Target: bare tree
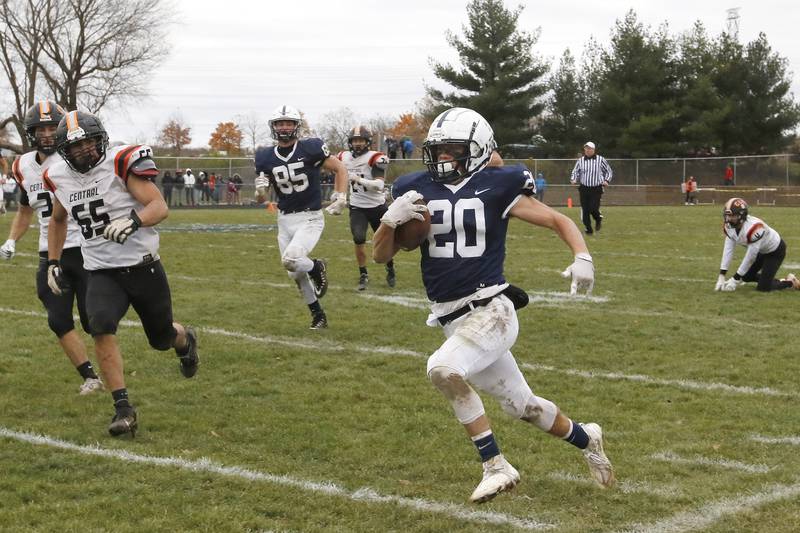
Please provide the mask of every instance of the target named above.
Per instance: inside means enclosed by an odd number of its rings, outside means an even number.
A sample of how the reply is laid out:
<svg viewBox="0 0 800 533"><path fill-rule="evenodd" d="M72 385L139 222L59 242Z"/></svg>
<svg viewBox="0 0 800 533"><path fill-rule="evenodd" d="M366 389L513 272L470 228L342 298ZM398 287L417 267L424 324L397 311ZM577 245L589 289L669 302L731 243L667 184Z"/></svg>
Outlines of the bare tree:
<svg viewBox="0 0 800 533"><path fill-rule="evenodd" d="M268 123L264 120L253 110L244 115L236 115L235 120L247 143L247 146L254 154L257 147L270 141L271 137L270 129Z"/></svg>
<svg viewBox="0 0 800 533"><path fill-rule="evenodd" d="M347 107L342 107L323 115L317 128L320 136L326 143L332 152L340 151L346 147L348 131L357 125L361 124L352 110Z"/></svg>
<svg viewBox="0 0 800 533"><path fill-rule="evenodd" d="M53 99L68 109L81 108L97 114L107 103L143 95L149 78L148 73L168 53L165 41L167 30L172 22L170 0L0 0L0 59L14 97L13 111L0 120L0 127L13 121L23 145L0 145L18 152L28 149L21 120L26 109L40 96Z"/></svg>

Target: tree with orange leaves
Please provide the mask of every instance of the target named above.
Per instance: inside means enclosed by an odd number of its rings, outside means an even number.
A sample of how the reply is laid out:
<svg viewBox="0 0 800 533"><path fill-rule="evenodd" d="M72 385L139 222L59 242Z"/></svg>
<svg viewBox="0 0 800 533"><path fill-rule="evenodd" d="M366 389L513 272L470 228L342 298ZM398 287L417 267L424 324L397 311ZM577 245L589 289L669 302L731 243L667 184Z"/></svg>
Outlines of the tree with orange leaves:
<svg viewBox="0 0 800 533"><path fill-rule="evenodd" d="M237 124L233 122L218 123L216 130L212 134L208 144L214 152L224 152L232 156L241 154L241 146L243 138L243 134Z"/></svg>
<svg viewBox="0 0 800 533"><path fill-rule="evenodd" d="M174 155L179 156L182 148L191 142L190 127L183 127L182 120L178 118L172 118L162 129L159 135L159 143L174 150Z"/></svg>

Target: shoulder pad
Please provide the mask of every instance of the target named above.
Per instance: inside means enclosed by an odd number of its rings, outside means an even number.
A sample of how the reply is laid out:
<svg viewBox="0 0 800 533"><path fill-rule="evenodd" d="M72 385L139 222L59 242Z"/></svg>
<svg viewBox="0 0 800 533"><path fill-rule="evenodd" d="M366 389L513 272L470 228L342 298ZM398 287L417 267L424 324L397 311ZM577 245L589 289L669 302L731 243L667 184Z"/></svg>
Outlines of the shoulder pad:
<svg viewBox="0 0 800 533"><path fill-rule="evenodd" d="M114 166L115 174L124 181L127 181L128 174L139 159L150 159L152 162L152 149L146 145L130 145L121 147L114 157ZM147 177L147 173L146 175L141 177Z"/></svg>
<svg viewBox="0 0 800 533"><path fill-rule="evenodd" d="M765 234L766 230L762 223L756 223L748 230L747 237L747 242L752 243L756 242L762 238Z"/></svg>
<svg viewBox="0 0 800 533"><path fill-rule="evenodd" d="M381 152L376 152L372 154L369 160L369 166L378 168L384 170L388 167L389 160L387 156Z"/></svg>

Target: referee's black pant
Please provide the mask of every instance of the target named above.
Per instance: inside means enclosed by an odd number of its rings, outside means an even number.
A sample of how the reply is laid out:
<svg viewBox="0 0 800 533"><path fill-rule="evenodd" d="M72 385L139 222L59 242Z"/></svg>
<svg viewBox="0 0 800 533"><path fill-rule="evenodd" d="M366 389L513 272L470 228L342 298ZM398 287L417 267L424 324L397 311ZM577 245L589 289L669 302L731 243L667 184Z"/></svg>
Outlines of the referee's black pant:
<svg viewBox="0 0 800 533"><path fill-rule="evenodd" d="M579 190L580 199L582 214L582 221L586 229L587 233L592 233L591 217L595 220L596 229L599 230L602 223L602 216L600 212L600 207L601 197L603 193L603 186L599 186L591 187L580 185Z"/></svg>

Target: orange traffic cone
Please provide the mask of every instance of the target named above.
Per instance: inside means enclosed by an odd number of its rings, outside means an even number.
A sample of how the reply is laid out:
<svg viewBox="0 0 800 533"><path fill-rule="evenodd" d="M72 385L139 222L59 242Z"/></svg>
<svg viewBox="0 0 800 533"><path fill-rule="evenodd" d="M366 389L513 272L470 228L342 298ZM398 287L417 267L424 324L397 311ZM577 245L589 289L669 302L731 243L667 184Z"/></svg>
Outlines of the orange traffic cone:
<svg viewBox="0 0 800 533"><path fill-rule="evenodd" d="M568 208L572 208L573 206L573 202L571 197L568 197L567 200L567 206Z"/></svg>
<svg viewBox="0 0 800 533"><path fill-rule="evenodd" d="M267 205L267 209L269 212L274 213L277 211L276 206L277 205L273 202L268 202Z"/></svg>

